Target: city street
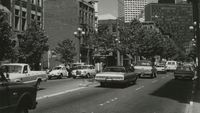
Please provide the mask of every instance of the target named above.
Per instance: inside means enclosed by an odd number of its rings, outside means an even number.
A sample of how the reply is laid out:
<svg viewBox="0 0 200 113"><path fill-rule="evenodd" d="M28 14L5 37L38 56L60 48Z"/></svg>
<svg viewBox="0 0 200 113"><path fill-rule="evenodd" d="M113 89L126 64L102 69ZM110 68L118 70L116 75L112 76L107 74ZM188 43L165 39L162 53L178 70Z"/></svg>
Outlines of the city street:
<svg viewBox="0 0 200 113"><path fill-rule="evenodd" d="M74 79L68 78L60 80L59 79L51 80L41 85L41 89L38 92L37 100L38 102L37 108L29 113L187 113L190 106L189 105L191 99L193 82L189 80L174 80L171 72L167 74L161 74L156 78L152 79L146 78L142 78L138 79L136 84L124 88L118 87L100 87L98 83L94 82L88 82L87 80L79 79Z"/></svg>

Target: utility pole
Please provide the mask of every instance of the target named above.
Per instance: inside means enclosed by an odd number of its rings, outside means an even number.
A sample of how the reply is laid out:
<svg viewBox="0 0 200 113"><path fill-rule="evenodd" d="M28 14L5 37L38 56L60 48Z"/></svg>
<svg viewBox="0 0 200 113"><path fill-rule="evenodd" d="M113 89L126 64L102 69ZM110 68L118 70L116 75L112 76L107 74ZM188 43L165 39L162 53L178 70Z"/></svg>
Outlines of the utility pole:
<svg viewBox="0 0 200 113"><path fill-rule="evenodd" d="M119 28L119 18L117 18L116 22L117 20L117 40L116 38L117 43L117 47L119 47L120 41ZM120 56L120 52L121 51L117 50L117 66L120 66L121 65L121 61L120 58L121 60Z"/></svg>

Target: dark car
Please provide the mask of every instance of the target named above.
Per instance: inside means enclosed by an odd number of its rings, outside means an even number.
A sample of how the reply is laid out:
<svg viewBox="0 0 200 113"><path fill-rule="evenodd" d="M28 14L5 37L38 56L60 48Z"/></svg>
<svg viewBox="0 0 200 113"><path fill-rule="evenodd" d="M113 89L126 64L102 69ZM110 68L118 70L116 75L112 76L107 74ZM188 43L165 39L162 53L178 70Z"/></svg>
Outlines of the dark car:
<svg viewBox="0 0 200 113"><path fill-rule="evenodd" d="M174 78L177 79L191 79L192 80L195 74L194 70L191 66L187 66L181 65L183 66L178 66L176 70L174 72Z"/></svg>
<svg viewBox="0 0 200 113"><path fill-rule="evenodd" d="M35 84L35 86L30 85L26 85L22 83L10 82L6 78L4 75L5 74L1 69L0 71L0 113L28 113L28 110L33 109L35 109L37 104L36 100L37 90L37 84Z"/></svg>

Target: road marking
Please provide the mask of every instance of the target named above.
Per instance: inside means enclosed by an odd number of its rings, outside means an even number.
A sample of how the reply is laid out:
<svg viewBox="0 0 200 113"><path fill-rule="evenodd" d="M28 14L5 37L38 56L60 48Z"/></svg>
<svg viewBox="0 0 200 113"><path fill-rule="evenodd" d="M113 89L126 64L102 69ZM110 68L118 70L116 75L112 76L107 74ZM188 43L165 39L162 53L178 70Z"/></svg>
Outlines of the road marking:
<svg viewBox="0 0 200 113"><path fill-rule="evenodd" d="M141 87L136 88L136 90L139 90L145 87L143 86L139 86Z"/></svg>
<svg viewBox="0 0 200 113"><path fill-rule="evenodd" d="M98 105L103 106L106 104L110 104L110 103L115 101L119 99L118 98L114 98L114 99L109 100L101 104Z"/></svg>
<svg viewBox="0 0 200 113"><path fill-rule="evenodd" d="M52 94L39 97L36 98L36 100L39 100L52 97L64 94L72 92L86 88L87 87L81 87L73 89L60 92Z"/></svg>
<svg viewBox="0 0 200 113"><path fill-rule="evenodd" d="M151 82L154 83L155 83L159 80L155 80L153 81Z"/></svg>

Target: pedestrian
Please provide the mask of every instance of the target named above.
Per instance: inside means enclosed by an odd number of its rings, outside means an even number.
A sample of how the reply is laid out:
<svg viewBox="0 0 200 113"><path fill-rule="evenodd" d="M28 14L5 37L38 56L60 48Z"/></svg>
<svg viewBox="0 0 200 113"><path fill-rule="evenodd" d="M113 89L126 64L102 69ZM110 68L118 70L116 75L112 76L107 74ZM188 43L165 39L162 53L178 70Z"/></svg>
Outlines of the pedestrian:
<svg viewBox="0 0 200 113"><path fill-rule="evenodd" d="M72 77L72 71L69 65L67 63L66 68L67 72L68 70L68 76L69 78Z"/></svg>

